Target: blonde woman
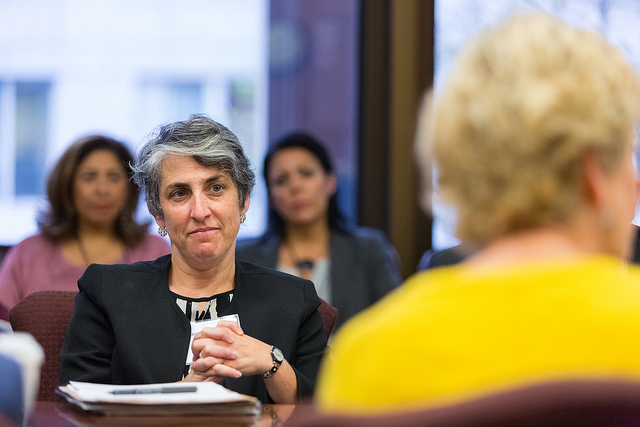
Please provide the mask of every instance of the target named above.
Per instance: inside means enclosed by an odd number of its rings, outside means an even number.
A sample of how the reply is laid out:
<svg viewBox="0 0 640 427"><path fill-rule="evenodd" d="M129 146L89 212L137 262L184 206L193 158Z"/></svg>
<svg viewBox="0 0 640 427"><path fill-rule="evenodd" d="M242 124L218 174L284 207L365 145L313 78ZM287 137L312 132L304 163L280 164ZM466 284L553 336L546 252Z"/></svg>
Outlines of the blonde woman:
<svg viewBox="0 0 640 427"><path fill-rule="evenodd" d="M335 413L387 413L442 406L545 381L579 379L640 379L640 345L635 338L640 327L640 268L626 264L633 236L632 220L638 194L638 182L634 168L634 124L640 116L640 81L630 64L598 34L571 27L545 14L515 15L500 26L486 30L463 51L441 94L424 104L416 149L427 181L431 175L428 165L432 160L437 167L442 200L454 206L458 215L457 237L476 251L460 264L416 274L387 299L345 325L336 336L319 378L317 400L324 411Z"/></svg>

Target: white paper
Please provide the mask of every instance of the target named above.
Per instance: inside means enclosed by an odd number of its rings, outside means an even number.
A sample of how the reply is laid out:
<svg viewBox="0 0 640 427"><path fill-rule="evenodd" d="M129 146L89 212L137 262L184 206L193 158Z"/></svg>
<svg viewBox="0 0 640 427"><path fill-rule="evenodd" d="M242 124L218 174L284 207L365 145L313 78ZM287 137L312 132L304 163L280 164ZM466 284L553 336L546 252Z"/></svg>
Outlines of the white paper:
<svg viewBox="0 0 640 427"><path fill-rule="evenodd" d="M227 389L221 385L213 382L189 382L134 385L112 385L70 381L68 388L81 400L87 402L124 402L157 403L205 403L239 401L244 400L243 395ZM126 394L112 394L111 392L117 390L125 390L156 389L164 387L186 387L195 386L198 390L194 392L170 393Z"/></svg>

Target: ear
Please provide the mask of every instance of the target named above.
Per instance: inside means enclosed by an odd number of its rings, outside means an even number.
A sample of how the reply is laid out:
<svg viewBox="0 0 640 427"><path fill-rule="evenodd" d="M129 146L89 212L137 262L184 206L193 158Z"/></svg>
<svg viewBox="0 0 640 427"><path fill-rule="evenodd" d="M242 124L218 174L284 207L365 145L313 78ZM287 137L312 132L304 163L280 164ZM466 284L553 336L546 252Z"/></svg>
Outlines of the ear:
<svg viewBox="0 0 640 427"><path fill-rule="evenodd" d="M245 215L248 210L250 205L250 195L247 195L246 199L245 199L243 207L241 209L241 213Z"/></svg>
<svg viewBox="0 0 640 427"><path fill-rule="evenodd" d="M336 193L337 189L337 178L335 174L331 173L332 174L328 174L326 178L327 182L327 187L328 193L329 195L333 195Z"/></svg>
<svg viewBox="0 0 640 427"><path fill-rule="evenodd" d="M155 215L157 216L154 216L155 221L158 226L162 228L163 227L165 226L165 222L163 216L159 215Z"/></svg>
<svg viewBox="0 0 640 427"><path fill-rule="evenodd" d="M588 150L583 153L581 160L583 173L583 194L585 202L589 205L594 207L599 210L605 203L607 195L606 175L599 163L595 150Z"/></svg>

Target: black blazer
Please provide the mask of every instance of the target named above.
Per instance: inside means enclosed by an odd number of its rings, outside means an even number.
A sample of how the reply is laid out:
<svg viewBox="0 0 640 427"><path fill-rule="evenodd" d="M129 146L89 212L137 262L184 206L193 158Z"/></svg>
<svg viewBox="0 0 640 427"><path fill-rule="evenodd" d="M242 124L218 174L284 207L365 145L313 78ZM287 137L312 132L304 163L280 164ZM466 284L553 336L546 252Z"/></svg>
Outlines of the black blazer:
<svg viewBox="0 0 640 427"><path fill-rule="evenodd" d="M381 231L363 227L355 227L348 230L332 230L330 236L330 258L331 304L337 308L338 312L336 323L336 329L352 316L376 302L401 283L401 276L399 270L399 256ZM236 258L242 260L272 268L276 268L280 238L273 234L266 234L260 238L239 240L236 247Z"/></svg>
<svg viewBox="0 0 640 427"><path fill-rule="evenodd" d="M124 265L91 265L78 282L79 290L66 338L61 353L62 361L60 385L72 380L114 384L142 384L180 381L183 376L190 338L190 322L178 306L168 286L168 273L171 263L171 254L153 261ZM321 317L317 310L319 301L312 282L247 263L236 262L234 297L223 315L238 313L244 333L280 348L295 371L299 397L311 395L326 344ZM266 403L271 401L262 377L256 375L226 380L223 385L238 392L254 396Z"/></svg>

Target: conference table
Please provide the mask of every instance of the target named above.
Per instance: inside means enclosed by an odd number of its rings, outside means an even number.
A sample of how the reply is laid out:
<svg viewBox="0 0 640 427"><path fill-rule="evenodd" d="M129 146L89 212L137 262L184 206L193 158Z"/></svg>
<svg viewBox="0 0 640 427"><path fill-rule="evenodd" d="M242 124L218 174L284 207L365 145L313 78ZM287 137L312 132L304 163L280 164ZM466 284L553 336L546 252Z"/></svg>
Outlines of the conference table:
<svg viewBox="0 0 640 427"><path fill-rule="evenodd" d="M282 426L283 422L290 416L296 405L276 404L268 404L262 405L261 415L252 417L240 416L222 416L214 415L192 416L140 416L120 417L96 415L87 413L65 402L38 401L27 425L34 427L90 426L138 426L142 425L165 426L242 426L263 427Z"/></svg>

